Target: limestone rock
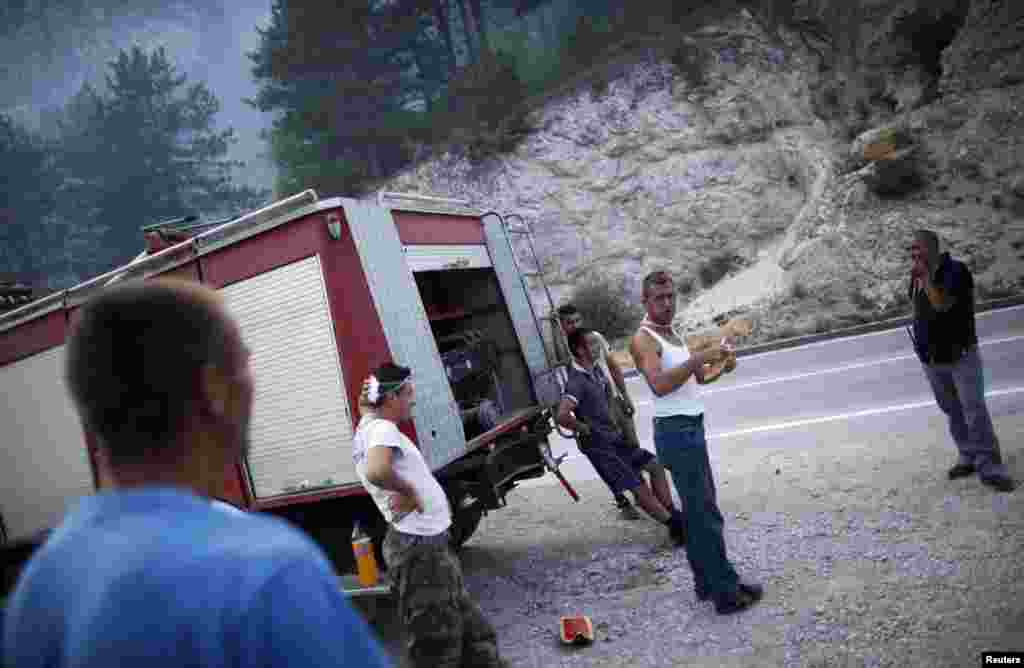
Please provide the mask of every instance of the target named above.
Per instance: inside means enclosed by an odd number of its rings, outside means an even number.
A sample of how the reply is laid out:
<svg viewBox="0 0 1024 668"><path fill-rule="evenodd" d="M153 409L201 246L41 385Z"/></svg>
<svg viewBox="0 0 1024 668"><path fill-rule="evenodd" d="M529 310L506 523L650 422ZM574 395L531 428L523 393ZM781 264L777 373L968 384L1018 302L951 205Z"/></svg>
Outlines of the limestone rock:
<svg viewBox="0 0 1024 668"><path fill-rule="evenodd" d="M1024 269L1011 244L1024 237L1024 215L1014 218L1015 202L1024 210L1024 156L1019 149L1024 127L1024 85L1012 86L999 73L1024 53L1024 42L1016 49L1020 2L971 1L965 15L915 0L880 0L868 3L865 52L878 52L864 73L879 77L872 114L861 121L870 129L851 140L815 112L815 92L829 79L806 40L789 32L769 36L758 21L740 14L687 36L708 57L699 92L671 62L671 49L662 60L645 56L616 63L599 97L587 84L561 94L530 114L536 130L511 153L474 163L462 154L447 154L413 167L380 187L469 199L483 208L522 214L536 234L535 244L555 301L566 299L586 275L622 280L637 300L643 275L654 269L669 269L681 284L693 285L680 305L680 321L699 330L723 315L748 317L759 323L750 342L871 318L900 307L908 269L905 249L915 228L934 228L976 272L976 285L1019 285ZM923 53L913 37L916 25L930 25L949 39L942 53ZM986 199L995 187L1008 188L1004 210L996 213ZM725 272L704 271L712 258L731 258ZM543 290L537 290L537 313L548 309ZM701 275L718 278L704 286Z"/></svg>
<svg viewBox="0 0 1024 668"><path fill-rule="evenodd" d="M1011 191L1016 197L1024 199L1024 172L1023 172L1016 175L1012 181L1010 187Z"/></svg>
<svg viewBox="0 0 1024 668"><path fill-rule="evenodd" d="M1010 0L971 0L966 21L953 43L942 54L942 75L940 90L944 93L961 93L982 89L1018 85L1024 82L1024 3Z"/></svg>

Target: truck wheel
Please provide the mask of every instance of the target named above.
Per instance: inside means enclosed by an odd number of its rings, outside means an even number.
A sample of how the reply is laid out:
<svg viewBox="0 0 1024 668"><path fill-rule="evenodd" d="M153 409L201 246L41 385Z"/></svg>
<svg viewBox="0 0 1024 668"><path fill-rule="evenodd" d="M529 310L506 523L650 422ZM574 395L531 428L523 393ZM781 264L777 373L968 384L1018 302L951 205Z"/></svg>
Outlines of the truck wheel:
<svg viewBox="0 0 1024 668"><path fill-rule="evenodd" d="M465 496L460 496L450 500L453 511L453 519L450 531L450 540L452 548L458 550L467 542L477 529L485 512L479 503L467 508L462 506Z"/></svg>

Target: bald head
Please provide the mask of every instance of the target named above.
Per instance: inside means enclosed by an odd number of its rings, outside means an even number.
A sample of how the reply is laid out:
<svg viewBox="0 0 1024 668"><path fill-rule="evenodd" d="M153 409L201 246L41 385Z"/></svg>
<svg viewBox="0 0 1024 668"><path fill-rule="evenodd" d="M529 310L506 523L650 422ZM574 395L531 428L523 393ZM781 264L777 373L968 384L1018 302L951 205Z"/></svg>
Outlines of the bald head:
<svg viewBox="0 0 1024 668"><path fill-rule="evenodd" d="M136 461L151 453L165 452L178 446L187 418L201 397L204 370L212 367L233 373L244 360L239 330L227 313L219 294L196 283L176 280L156 280L111 287L85 304L67 346L66 373L69 389L86 429L96 436L113 464Z"/></svg>

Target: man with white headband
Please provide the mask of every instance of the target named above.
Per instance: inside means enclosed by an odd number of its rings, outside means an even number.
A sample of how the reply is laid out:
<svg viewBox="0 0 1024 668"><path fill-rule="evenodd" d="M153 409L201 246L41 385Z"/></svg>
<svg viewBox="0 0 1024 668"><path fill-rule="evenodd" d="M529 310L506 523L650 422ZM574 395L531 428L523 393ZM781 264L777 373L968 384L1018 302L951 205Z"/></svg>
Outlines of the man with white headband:
<svg viewBox="0 0 1024 668"><path fill-rule="evenodd" d="M381 366L365 382L360 403L362 416L355 434L353 456L357 474L389 525L384 544L384 559L397 592L399 613L407 635L407 647L412 664L418 668L494 667L506 665L498 653L495 630L466 592L460 564L450 545L451 511L445 492L434 476L417 446L398 429L398 423L409 420L416 399L410 369L389 363Z"/></svg>

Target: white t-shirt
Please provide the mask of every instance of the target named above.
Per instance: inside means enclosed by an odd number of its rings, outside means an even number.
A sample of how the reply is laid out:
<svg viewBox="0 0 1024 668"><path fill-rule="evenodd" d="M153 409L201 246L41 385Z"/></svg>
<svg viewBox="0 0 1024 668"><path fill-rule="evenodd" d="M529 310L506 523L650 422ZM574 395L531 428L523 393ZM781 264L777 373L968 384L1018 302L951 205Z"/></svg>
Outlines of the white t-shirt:
<svg viewBox="0 0 1024 668"><path fill-rule="evenodd" d="M398 429L396 424L386 419L365 415L360 419L354 439L353 457L357 475L388 523L403 533L428 536L437 535L448 529L451 524L451 511L445 492L432 473L418 448ZM393 466L395 473L413 486L418 493L424 507L423 512L414 512L399 517L397 522L390 507L390 500L394 493L372 484L366 479L367 453L371 447L389 447L394 449Z"/></svg>

